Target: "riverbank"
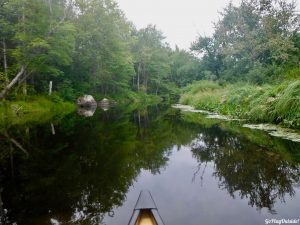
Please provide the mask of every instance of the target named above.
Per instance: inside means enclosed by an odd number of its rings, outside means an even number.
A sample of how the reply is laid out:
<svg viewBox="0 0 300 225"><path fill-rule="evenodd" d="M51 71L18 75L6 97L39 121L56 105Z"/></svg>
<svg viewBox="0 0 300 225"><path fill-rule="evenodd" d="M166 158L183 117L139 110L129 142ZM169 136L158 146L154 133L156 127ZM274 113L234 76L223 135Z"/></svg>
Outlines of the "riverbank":
<svg viewBox="0 0 300 225"><path fill-rule="evenodd" d="M63 101L63 100L55 95L51 97L39 96L29 97L25 100L7 101L0 101L0 126L7 125L11 125L22 124L35 121L37 122L46 121L56 116L60 116L68 114L76 109L76 105L70 102Z"/></svg>
<svg viewBox="0 0 300 225"><path fill-rule="evenodd" d="M231 116L233 118L245 119L255 123L268 123L279 124L289 128L300 129L300 83L299 79L294 81L289 81L276 85L268 85L258 86L242 83L222 85L216 82L208 81L202 81L196 82L184 88L180 100L180 104L190 105L198 109L208 110L219 114Z"/></svg>

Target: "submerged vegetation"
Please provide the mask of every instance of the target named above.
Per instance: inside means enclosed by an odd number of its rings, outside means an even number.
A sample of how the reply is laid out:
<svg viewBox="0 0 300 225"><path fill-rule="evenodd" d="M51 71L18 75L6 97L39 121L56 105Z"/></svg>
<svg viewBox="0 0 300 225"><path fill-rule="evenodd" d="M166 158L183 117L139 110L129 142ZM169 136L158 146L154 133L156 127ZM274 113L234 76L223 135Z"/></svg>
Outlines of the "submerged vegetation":
<svg viewBox="0 0 300 225"><path fill-rule="evenodd" d="M267 84L260 86L238 83L234 84L220 85L219 83L211 81L200 81L190 85L184 89L184 94L181 96L180 103L194 106L199 109L203 109L213 111L222 114L231 116L235 118L247 119L254 122L265 122L278 124L279 123L288 127L300 129L300 80L290 81L275 85L271 85Z"/></svg>

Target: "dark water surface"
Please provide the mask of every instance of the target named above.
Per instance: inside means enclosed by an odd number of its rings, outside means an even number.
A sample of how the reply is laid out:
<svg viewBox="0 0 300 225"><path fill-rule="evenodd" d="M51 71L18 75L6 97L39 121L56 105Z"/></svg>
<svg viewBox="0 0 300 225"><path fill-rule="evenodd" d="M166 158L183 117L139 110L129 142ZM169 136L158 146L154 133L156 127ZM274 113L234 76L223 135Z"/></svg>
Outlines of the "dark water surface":
<svg viewBox="0 0 300 225"><path fill-rule="evenodd" d="M184 113L166 106L156 106L140 110L127 110L116 108L103 112L98 109L93 117L85 118L75 114L69 115L63 119L55 118L48 122L23 124L11 126L7 124L0 125L0 224L20 224L33 225L56 224L90 224L127 225L140 190L145 189L150 190L166 225L204 225L265 224L265 219L300 219L300 144L269 136L263 132L243 128L236 122L225 122L205 118L199 114L191 113Z"/></svg>

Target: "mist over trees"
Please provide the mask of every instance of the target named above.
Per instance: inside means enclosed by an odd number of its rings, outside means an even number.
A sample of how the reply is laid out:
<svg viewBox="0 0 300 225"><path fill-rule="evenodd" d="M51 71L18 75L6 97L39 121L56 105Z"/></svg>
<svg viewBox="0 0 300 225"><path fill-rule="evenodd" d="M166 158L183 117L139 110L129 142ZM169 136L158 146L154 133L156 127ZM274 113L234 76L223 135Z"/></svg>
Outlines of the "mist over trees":
<svg viewBox="0 0 300 225"><path fill-rule="evenodd" d="M174 89L176 75L172 76L171 71L175 74L183 73L177 71L193 71L198 61L187 52L178 49L174 52L164 40L163 34L155 26L151 25L139 30L135 28L133 24L127 20L114 0L77 0L73 1L59 0L30 0L26 1L20 0L5 0L1 2L0 17L1 54L0 58L1 64L0 74L1 80L1 91L0 98L5 97L9 92L9 97L13 97L17 94L26 94L47 93L48 83L53 81L55 91L65 98L71 100L84 93L89 93L98 96L125 96L130 92L143 92L149 94L160 94L169 92L170 87ZM174 65L180 60L180 66ZM184 61L189 62L189 69Z"/></svg>
<svg viewBox="0 0 300 225"><path fill-rule="evenodd" d="M221 18L215 25L215 33L210 37L200 36L191 46L191 52L177 48L173 49L164 40L163 33L152 24L139 30L127 19L114 0L2 0L0 4L0 40L1 44L0 65L0 98L14 99L19 96L41 94L47 94L49 82L53 81L53 90L60 96L68 100L73 100L80 95L86 93L101 97L105 96L126 98L133 93L151 94L168 97L176 92L178 87L182 87L196 80L209 79L233 82L238 81L248 81L260 84L271 81L278 78L282 79L299 78L300 41L299 26L299 15L296 11L296 2L288 2L281 0L264 1L260 0L244 0L239 7L230 3L221 14Z"/></svg>

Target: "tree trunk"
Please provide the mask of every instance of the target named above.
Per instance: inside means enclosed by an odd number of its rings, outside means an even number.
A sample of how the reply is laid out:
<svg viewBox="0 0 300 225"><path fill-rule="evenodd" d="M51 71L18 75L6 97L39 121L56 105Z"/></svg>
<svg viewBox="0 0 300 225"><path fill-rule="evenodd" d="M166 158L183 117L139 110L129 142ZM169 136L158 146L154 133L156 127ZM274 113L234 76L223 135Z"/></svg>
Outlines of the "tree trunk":
<svg viewBox="0 0 300 225"><path fill-rule="evenodd" d="M52 15L52 0L48 0L49 7L50 15L51 17ZM50 19L51 19L51 18L50 17Z"/></svg>
<svg viewBox="0 0 300 225"><path fill-rule="evenodd" d="M50 81L49 84L49 96L51 96L52 92L52 81Z"/></svg>
<svg viewBox="0 0 300 225"><path fill-rule="evenodd" d="M22 81L23 85L22 86L23 91L23 95L27 95L27 77L26 72L25 70L24 74L23 78L24 77Z"/></svg>
<svg viewBox="0 0 300 225"><path fill-rule="evenodd" d="M3 99L5 96L8 90L9 90L19 81L26 69L26 66L22 65L21 69L20 70L13 80L0 92L0 99Z"/></svg>
<svg viewBox="0 0 300 225"><path fill-rule="evenodd" d="M138 66L137 73L137 89L139 92L140 88L140 75L141 65L140 61Z"/></svg>
<svg viewBox="0 0 300 225"><path fill-rule="evenodd" d="M54 125L53 124L52 122L51 124L51 129L52 135L55 135L56 134Z"/></svg>
<svg viewBox="0 0 300 225"><path fill-rule="evenodd" d="M148 85L148 75L146 71L146 66L144 63L143 68L143 75L142 73L143 77L143 89L144 93L147 93Z"/></svg>
<svg viewBox="0 0 300 225"><path fill-rule="evenodd" d="M27 93L27 80L26 77L23 83L23 88L22 86L23 90L23 95L25 95L26 97Z"/></svg>
<svg viewBox="0 0 300 225"><path fill-rule="evenodd" d="M134 80L135 82L135 77L133 75L132 81L132 85L133 89L135 85Z"/></svg>
<svg viewBox="0 0 300 225"><path fill-rule="evenodd" d="M138 120L139 128L141 128L141 117L140 110L138 110Z"/></svg>
<svg viewBox="0 0 300 225"><path fill-rule="evenodd" d="M143 77L144 83L144 90L145 88L144 92L147 93L148 83L148 77L146 73L144 73L144 79Z"/></svg>
<svg viewBox="0 0 300 225"><path fill-rule="evenodd" d="M26 155L27 156L29 155L28 151L17 141L13 138L12 139L6 131L4 133L0 133L5 137L13 144L18 148L23 151Z"/></svg>
<svg viewBox="0 0 300 225"><path fill-rule="evenodd" d="M49 8L50 15L49 18L50 23L49 26L51 31L52 29L52 0L48 0Z"/></svg>
<svg viewBox="0 0 300 225"><path fill-rule="evenodd" d="M8 81L7 72L8 67L7 66L6 50L6 45L5 38L2 39L3 47L3 57L4 71L6 82Z"/></svg>

